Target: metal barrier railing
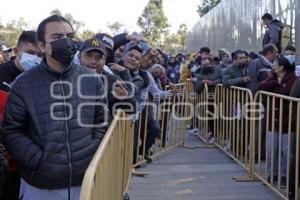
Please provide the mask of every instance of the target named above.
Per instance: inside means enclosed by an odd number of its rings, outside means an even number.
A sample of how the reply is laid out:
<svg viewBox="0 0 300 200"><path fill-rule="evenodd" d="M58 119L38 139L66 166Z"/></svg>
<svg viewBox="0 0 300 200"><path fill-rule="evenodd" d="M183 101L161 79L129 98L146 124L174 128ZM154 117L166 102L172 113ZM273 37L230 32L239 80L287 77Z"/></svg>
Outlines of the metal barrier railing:
<svg viewBox="0 0 300 200"><path fill-rule="evenodd" d="M183 145L184 141L185 119L187 115L187 107L185 91L186 89L186 84L177 84L172 86L173 90L176 87L177 93L168 97L164 99L154 98L147 102L143 112L140 114L138 122L135 124L136 128L136 149L134 153L135 160L134 163L134 167L141 165L147 162L148 157L152 159L160 155L165 152L170 150L180 145ZM156 133L155 130L159 130Z"/></svg>
<svg viewBox="0 0 300 200"><path fill-rule="evenodd" d="M253 125L253 120L251 120L251 112L249 117L247 110L252 109L253 96L250 90L248 89L236 87L223 87L223 85L217 85L215 89L215 112L214 131L216 138L215 142L216 146L223 150L227 154L236 161L242 166L249 172L249 178L253 178L253 159L251 133Z"/></svg>
<svg viewBox="0 0 300 200"><path fill-rule="evenodd" d="M89 165L84 177L81 190L80 197L81 200L106 200L110 199L121 200L126 192L128 188L130 178L132 169L133 126L131 122L123 111L119 110L115 116L98 149Z"/></svg>
<svg viewBox="0 0 300 200"><path fill-rule="evenodd" d="M194 82L190 80L188 80L188 97L188 101L193 107L192 111L190 114L194 117L192 117L190 122L190 126L199 130L198 135L199 138L207 145L208 145L209 134L208 119L209 104L208 93L208 87L205 83L203 89L199 95L196 91L196 90ZM213 129L209 131L213 132Z"/></svg>
<svg viewBox="0 0 300 200"><path fill-rule="evenodd" d="M300 144L299 140L300 136L300 99L263 91L258 91L255 96L254 101L257 107L264 108L257 117L258 117L255 121L253 129L253 149L255 152L254 160L255 164L254 170L256 177L262 181L284 199L299 199L299 150Z"/></svg>

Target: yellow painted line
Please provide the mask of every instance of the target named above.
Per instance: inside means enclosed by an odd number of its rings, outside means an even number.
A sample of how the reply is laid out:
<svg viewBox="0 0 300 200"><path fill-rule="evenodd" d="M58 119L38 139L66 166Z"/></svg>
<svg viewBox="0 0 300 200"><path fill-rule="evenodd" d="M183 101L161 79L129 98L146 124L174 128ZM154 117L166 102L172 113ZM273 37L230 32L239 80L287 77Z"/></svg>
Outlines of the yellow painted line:
<svg viewBox="0 0 300 200"><path fill-rule="evenodd" d="M195 178L183 178L185 179L180 179L172 181L170 181L165 184L162 185L166 186L171 186L183 183L191 182L195 180Z"/></svg>
<svg viewBox="0 0 300 200"><path fill-rule="evenodd" d="M186 189L184 190L176 191L175 194L176 196L180 196L190 194L192 193L192 190L190 189Z"/></svg>

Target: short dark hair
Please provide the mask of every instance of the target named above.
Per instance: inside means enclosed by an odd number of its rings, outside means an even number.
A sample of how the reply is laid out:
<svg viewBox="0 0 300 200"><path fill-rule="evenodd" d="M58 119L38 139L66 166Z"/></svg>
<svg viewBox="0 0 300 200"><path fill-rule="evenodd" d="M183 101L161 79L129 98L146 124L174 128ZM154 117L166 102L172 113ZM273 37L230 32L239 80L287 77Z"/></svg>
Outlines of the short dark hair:
<svg viewBox="0 0 300 200"><path fill-rule="evenodd" d="M289 45L283 50L287 51L285 50L289 50L295 52L296 52L296 48L292 45Z"/></svg>
<svg viewBox="0 0 300 200"><path fill-rule="evenodd" d="M261 54L265 56L269 53L274 51L278 48L273 44L269 43L270 44L267 44L264 46L262 52L261 50Z"/></svg>
<svg viewBox="0 0 300 200"><path fill-rule="evenodd" d="M41 42L45 42L45 29L47 24L51 22L64 22L70 25L72 29L73 30L74 30L73 27L69 21L65 18L59 15L51 15L51 16L43 20L38 26L37 31L37 35L36 40Z"/></svg>
<svg viewBox="0 0 300 200"><path fill-rule="evenodd" d="M126 51L126 53L130 51L135 50L141 53L142 54L143 54L143 50L137 46L136 45L131 47Z"/></svg>
<svg viewBox="0 0 300 200"><path fill-rule="evenodd" d="M277 57L276 61L277 60L279 66L283 66L284 71L295 71L295 66L294 62L292 65L289 61L283 54L281 54Z"/></svg>
<svg viewBox="0 0 300 200"><path fill-rule="evenodd" d="M201 49L200 47L199 53L207 52L209 55L211 51L209 47L202 47Z"/></svg>
<svg viewBox="0 0 300 200"><path fill-rule="evenodd" d="M262 16L262 20L273 20L273 18L271 14L267 13L266 13Z"/></svg>
<svg viewBox="0 0 300 200"><path fill-rule="evenodd" d="M36 45L36 32L34 31L23 31L19 37L17 44L17 47L19 47L23 45L23 44L30 43L34 45Z"/></svg>
<svg viewBox="0 0 300 200"><path fill-rule="evenodd" d="M238 55L243 54L247 55L246 54L246 51L239 49L235 50L233 53L232 51L232 56L233 60L237 60L238 56Z"/></svg>
<svg viewBox="0 0 300 200"><path fill-rule="evenodd" d="M258 57L257 53L253 52L250 52L249 55L250 58L253 59L253 60L258 58Z"/></svg>

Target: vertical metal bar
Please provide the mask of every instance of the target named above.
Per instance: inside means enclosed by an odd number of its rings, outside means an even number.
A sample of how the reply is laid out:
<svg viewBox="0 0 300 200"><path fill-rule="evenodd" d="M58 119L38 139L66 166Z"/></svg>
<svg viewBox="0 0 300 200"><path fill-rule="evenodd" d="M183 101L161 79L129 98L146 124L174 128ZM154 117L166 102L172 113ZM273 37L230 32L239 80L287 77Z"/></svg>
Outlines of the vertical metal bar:
<svg viewBox="0 0 300 200"><path fill-rule="evenodd" d="M244 162L246 162L246 148L245 149L245 153L244 151L244 139L245 141L244 134L245 134L244 131L245 130L244 127L244 122L245 118L242 118L241 121L241 129L240 127L241 131L241 155L243 158ZM245 99L244 95L245 96L243 91L241 91L242 101L243 106L245 103ZM245 145L246 147L246 143Z"/></svg>
<svg viewBox="0 0 300 200"><path fill-rule="evenodd" d="M259 119L258 128L258 173L261 177L261 152L262 136L262 119ZM262 104L262 96L260 93L259 98L259 104ZM256 128L255 131L257 130ZM259 115L258 117L260 117Z"/></svg>
<svg viewBox="0 0 300 200"><path fill-rule="evenodd" d="M271 183L273 186L274 178L273 180L274 170L274 141L275 133L274 135L275 127L275 111L276 113L275 108L275 96L273 96L272 99L272 125L271 130L272 128L272 133L271 150L271 175L270 173L271 177Z"/></svg>
<svg viewBox="0 0 300 200"><path fill-rule="evenodd" d="M270 98L271 97L267 96L267 102L266 107L267 105L266 114L266 134L265 132L266 136L265 153L265 162L266 160L265 169L265 178L267 181L268 173L268 159L271 159L269 158L268 157L268 152L267 154L268 148L268 142L270 142L268 136L270 127L269 129L270 118L269 120L270 116Z"/></svg>
<svg viewBox="0 0 300 200"><path fill-rule="evenodd" d="M281 159L282 143L282 122L283 124L282 119L282 112L283 106L282 108L283 104L282 106L283 102L283 99L282 98L278 99L280 100L279 111L279 139L278 156L278 183L277 187L278 191L280 191L281 181Z"/></svg>
<svg viewBox="0 0 300 200"><path fill-rule="evenodd" d="M245 134L245 159L246 157L245 162L247 166L250 162L250 157L251 153L250 151L248 156L249 144L250 144L248 136L249 123L248 119L245 119L245 132L244 130ZM250 98L247 93L243 91L245 94L245 103L249 103Z"/></svg>
<svg viewBox="0 0 300 200"><path fill-rule="evenodd" d="M287 186L286 191L286 195L287 199L289 197L290 177L290 166L291 160L290 162L291 149L294 150L291 147L291 133L292 117L292 113L293 101L290 100L289 105L289 109L288 122L289 120L288 125L288 144L287 161L287 169L286 186Z"/></svg>
<svg viewBox="0 0 300 200"><path fill-rule="evenodd" d="M241 136L240 127L239 127L241 119L243 119L243 117L239 118L238 117L236 124L237 141L237 160L238 158L241 162L242 161L242 157L240 153L241 153L242 146L240 146L240 141L241 137L239 136ZM240 90L237 90L237 102L242 105L243 105L241 101L240 94Z"/></svg>
<svg viewBox="0 0 300 200"><path fill-rule="evenodd" d="M235 121L237 117L238 116L234 116L233 120L230 120L232 125L231 128L232 136L233 146L232 144L233 148L233 152L232 153L235 158L236 156L236 134L235 125ZM236 90L234 89L232 89L232 98L233 98L231 102L233 102L233 106L238 108L237 109L236 111L237 111L236 115L238 115L238 109L239 109L237 104L236 97Z"/></svg>

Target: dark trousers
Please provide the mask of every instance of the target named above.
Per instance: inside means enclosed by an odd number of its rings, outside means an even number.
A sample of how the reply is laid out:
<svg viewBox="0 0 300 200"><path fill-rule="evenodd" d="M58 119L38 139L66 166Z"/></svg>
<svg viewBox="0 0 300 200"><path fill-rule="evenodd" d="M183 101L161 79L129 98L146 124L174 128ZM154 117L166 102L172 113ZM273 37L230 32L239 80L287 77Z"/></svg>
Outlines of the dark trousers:
<svg viewBox="0 0 300 200"><path fill-rule="evenodd" d="M19 199L20 181L20 175L19 170L15 171L11 171L7 173L6 185L4 187L4 191L3 198L0 199L7 200L17 200Z"/></svg>
<svg viewBox="0 0 300 200"><path fill-rule="evenodd" d="M157 119L156 120L154 114L153 109L153 108L154 107L148 106L148 113L145 112L147 111L146 107L143 109L141 117L135 122L134 133L134 145L133 150L134 155L133 156L133 163L136 163L137 159L137 149L139 148L139 154L141 155L143 154L144 140L145 136L146 116L147 113L147 133L145 147L145 153L147 154L149 150L155 142L156 137L160 134L161 131L159 123ZM139 126L141 127L140 132L140 138L142 142L141 146L139 147L138 147L139 135ZM141 125L139 124L140 122L141 120Z"/></svg>

